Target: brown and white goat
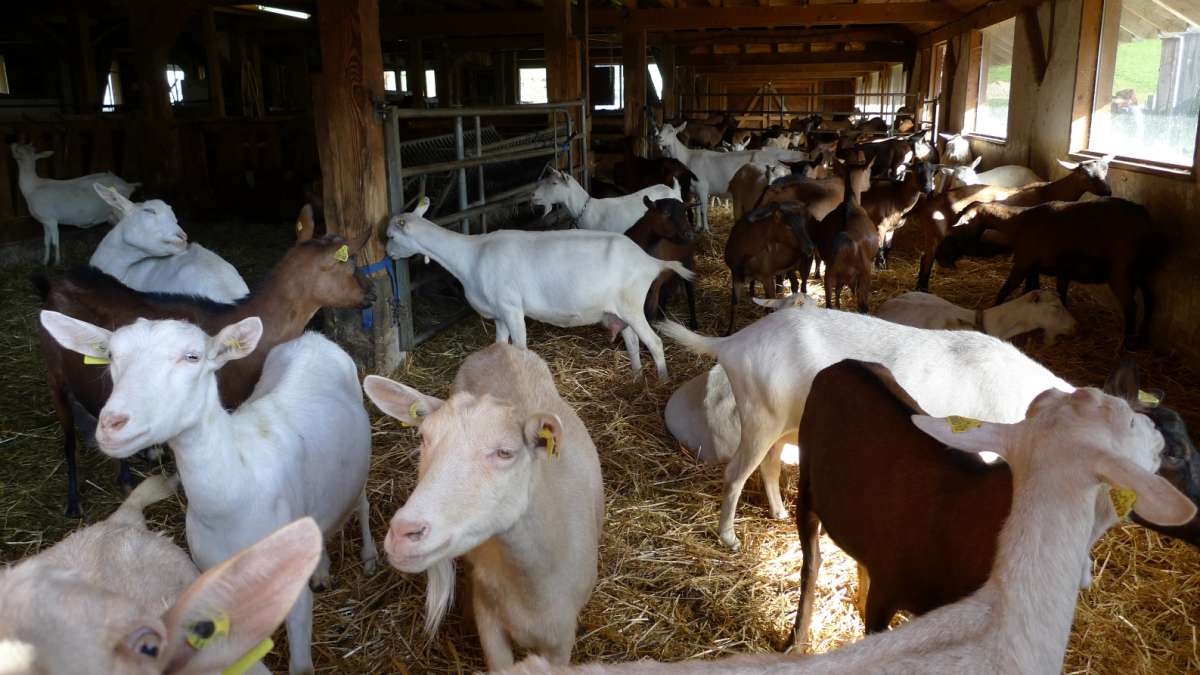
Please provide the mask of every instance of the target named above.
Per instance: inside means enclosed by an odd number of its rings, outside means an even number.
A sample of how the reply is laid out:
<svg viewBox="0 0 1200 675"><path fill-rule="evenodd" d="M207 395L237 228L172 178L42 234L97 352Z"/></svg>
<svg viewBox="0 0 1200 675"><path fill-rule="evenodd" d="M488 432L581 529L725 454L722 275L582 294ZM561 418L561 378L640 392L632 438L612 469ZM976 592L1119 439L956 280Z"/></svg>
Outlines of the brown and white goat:
<svg viewBox="0 0 1200 675"><path fill-rule="evenodd" d="M645 197L646 212L625 234L650 255L661 260L678 261L688 269L694 271L695 237L694 229L688 219L685 206L680 200L664 199L653 201ZM665 315L670 296L681 277L672 271L663 271L651 286L645 299L645 311L648 321ZM689 326L693 328L697 326L695 303L695 280L683 280L689 309ZM609 326L616 329L613 336L620 330L620 326Z"/></svg>

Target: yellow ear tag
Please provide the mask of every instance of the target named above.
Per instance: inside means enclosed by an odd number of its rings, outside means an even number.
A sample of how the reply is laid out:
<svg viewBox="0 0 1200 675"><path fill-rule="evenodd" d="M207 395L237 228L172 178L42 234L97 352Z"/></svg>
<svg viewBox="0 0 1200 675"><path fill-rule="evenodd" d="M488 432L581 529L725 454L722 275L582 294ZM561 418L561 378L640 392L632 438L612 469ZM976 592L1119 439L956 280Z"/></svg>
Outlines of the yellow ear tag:
<svg viewBox="0 0 1200 675"><path fill-rule="evenodd" d="M951 415L946 418L950 426L953 433L964 433L972 429L982 426L982 422L972 418Z"/></svg>
<svg viewBox="0 0 1200 675"><path fill-rule="evenodd" d="M539 437L545 440L546 446L546 450L549 456L556 459L559 457L559 453L556 447L555 439L552 431L546 427L542 427L538 433Z"/></svg>
<svg viewBox="0 0 1200 675"><path fill-rule="evenodd" d="M1122 519L1126 518L1131 511L1136 500L1136 493L1130 489L1113 486L1110 488L1109 495L1118 517Z"/></svg>
<svg viewBox="0 0 1200 675"><path fill-rule="evenodd" d="M299 221L297 221L296 226L296 232L299 232L298 233L303 231L303 225L304 224Z"/></svg>
<svg viewBox="0 0 1200 675"><path fill-rule="evenodd" d="M274 643L269 637L261 642L249 652L233 664L223 670L221 675L242 675L269 653L273 649Z"/></svg>
<svg viewBox="0 0 1200 675"><path fill-rule="evenodd" d="M333 255L334 259L339 262L347 262L349 257L348 245L344 244L339 248L337 249Z"/></svg>
<svg viewBox="0 0 1200 675"><path fill-rule="evenodd" d="M83 361L84 365L106 365L111 363L109 359L87 355L83 355Z"/></svg>
<svg viewBox="0 0 1200 675"><path fill-rule="evenodd" d="M235 337L230 337L226 342L226 346L230 349L235 351L239 351L243 348L239 340Z"/></svg>
<svg viewBox="0 0 1200 675"><path fill-rule="evenodd" d="M1138 390L1138 400L1143 404L1153 407L1159 406L1160 400L1157 396L1143 390Z"/></svg>
<svg viewBox="0 0 1200 675"><path fill-rule="evenodd" d="M219 615L211 620L212 630L207 636L198 631L198 627L205 622L199 622L188 628L186 638L187 643L196 650L202 650L212 643L229 635L230 623L229 617L222 611Z"/></svg>

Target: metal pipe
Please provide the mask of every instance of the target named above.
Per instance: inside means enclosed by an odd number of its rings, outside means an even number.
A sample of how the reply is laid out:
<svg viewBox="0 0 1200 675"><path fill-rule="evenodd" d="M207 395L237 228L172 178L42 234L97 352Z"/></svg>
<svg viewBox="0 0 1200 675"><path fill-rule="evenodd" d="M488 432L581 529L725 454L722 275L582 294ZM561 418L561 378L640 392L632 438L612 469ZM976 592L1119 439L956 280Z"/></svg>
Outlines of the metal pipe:
<svg viewBox="0 0 1200 675"><path fill-rule="evenodd" d="M538 104L522 104L514 106L492 106L432 109L397 108L397 117L404 119L415 119L448 118L480 115L484 116L501 115L543 115L549 112L567 110L575 106L584 105L583 99L573 101Z"/></svg>
<svg viewBox="0 0 1200 675"><path fill-rule="evenodd" d="M477 114L474 118L476 139L475 148L475 153L476 157L482 157L482 143L481 118ZM479 198L477 203L481 204L486 203L486 197L485 174L484 165L478 167ZM486 214L481 214L481 231L487 233L487 227Z"/></svg>
<svg viewBox="0 0 1200 675"><path fill-rule="evenodd" d="M457 160L462 161L465 156L462 116L454 117L455 156ZM466 167L460 166L457 177L458 197L459 208L460 212L466 210L468 203L466 172ZM461 230L463 234L470 234L469 221L464 218L461 223Z"/></svg>
<svg viewBox="0 0 1200 675"><path fill-rule="evenodd" d="M431 220L435 223L441 225L449 224L463 218L470 218L496 210L501 207L505 207L513 202L525 200L536 187L537 183L530 183L494 196L490 202L470 208L460 212L446 215Z"/></svg>
<svg viewBox="0 0 1200 675"><path fill-rule="evenodd" d="M547 146L530 150L499 154L482 157L464 159L410 167L403 170L402 177L408 177L450 171L461 168L471 168L479 165L504 162L543 156L553 155L558 151L556 147Z"/></svg>

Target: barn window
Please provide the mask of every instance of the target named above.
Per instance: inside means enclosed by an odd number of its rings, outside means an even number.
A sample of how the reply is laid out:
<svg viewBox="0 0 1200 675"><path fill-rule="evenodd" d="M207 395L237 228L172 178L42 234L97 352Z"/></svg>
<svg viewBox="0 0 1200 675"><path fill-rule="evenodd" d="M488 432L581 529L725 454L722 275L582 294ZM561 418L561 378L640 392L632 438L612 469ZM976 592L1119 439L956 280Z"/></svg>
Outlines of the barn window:
<svg viewBox="0 0 1200 675"><path fill-rule="evenodd" d="M102 111L107 112L114 112L123 102L119 71L115 61L111 63L109 71L106 78L106 84L103 96L102 105Z"/></svg>
<svg viewBox="0 0 1200 675"><path fill-rule="evenodd" d="M185 78L184 72L180 66L172 64L168 64L166 71L166 77L169 89L168 93L171 104L179 104L183 102L183 82Z"/></svg>
<svg viewBox="0 0 1200 675"><path fill-rule="evenodd" d="M662 97L663 85L662 75L658 65L655 62L648 65L649 79L657 98L661 101Z"/></svg>
<svg viewBox="0 0 1200 675"><path fill-rule="evenodd" d="M519 71L518 93L519 97L518 103L548 103L547 74L546 67L521 67Z"/></svg>
<svg viewBox="0 0 1200 675"><path fill-rule="evenodd" d="M942 42L935 45L930 52L930 63L928 87L928 99L922 102L922 119L932 121L934 135L939 131L940 118L938 105L945 105L940 103L943 87L943 80L945 65L945 59L948 43Z"/></svg>
<svg viewBox="0 0 1200 675"><path fill-rule="evenodd" d="M434 69L425 69L425 79L426 83L425 92L426 97L431 98L436 98L437 96L436 75Z"/></svg>
<svg viewBox="0 0 1200 675"><path fill-rule="evenodd" d="M0 94L9 94L11 93L9 85L5 61L4 57L0 54Z"/></svg>
<svg viewBox="0 0 1200 675"><path fill-rule="evenodd" d="M596 110L611 111L622 110L624 105L623 96L624 91L623 70L621 65L597 65L595 69L608 71L597 77L594 81L610 83L611 92L605 92L593 93L593 100L597 103L593 106Z"/></svg>
<svg viewBox="0 0 1200 675"><path fill-rule="evenodd" d="M1012 76L1013 49L1016 19L1011 18L980 30L974 37L976 49L971 49L972 57L978 59L975 64L978 80L975 88L973 124L969 127L977 134L999 138L1006 138Z"/></svg>
<svg viewBox="0 0 1200 675"><path fill-rule="evenodd" d="M1200 104L1200 5L1182 0L1111 0L1104 2L1093 106L1086 146L1090 151L1181 167L1191 167L1194 162Z"/></svg>
<svg viewBox="0 0 1200 675"><path fill-rule="evenodd" d="M390 92L395 92L399 91L397 80L397 71L393 70L385 70L383 74L384 90ZM401 83L405 85L404 90L406 90L406 81Z"/></svg>

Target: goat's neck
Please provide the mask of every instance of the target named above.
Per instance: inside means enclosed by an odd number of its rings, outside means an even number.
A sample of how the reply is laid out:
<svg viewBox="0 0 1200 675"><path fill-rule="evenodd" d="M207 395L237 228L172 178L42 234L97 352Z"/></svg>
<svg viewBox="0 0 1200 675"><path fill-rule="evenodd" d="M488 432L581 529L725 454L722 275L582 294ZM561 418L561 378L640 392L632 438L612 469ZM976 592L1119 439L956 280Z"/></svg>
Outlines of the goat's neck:
<svg viewBox="0 0 1200 675"><path fill-rule="evenodd" d="M577 219L581 217L588 202L591 198L579 183L573 180L569 180L566 185L567 193L563 203L572 216Z"/></svg>
<svg viewBox="0 0 1200 675"><path fill-rule="evenodd" d="M673 138L670 143L671 151L673 157L691 169L691 150L677 138Z"/></svg>
<svg viewBox="0 0 1200 675"><path fill-rule="evenodd" d="M408 226L413 229L412 242L422 255L428 256L437 262L459 280L466 280L478 257L479 236L463 235L438 226L421 223L414 223Z"/></svg>
<svg viewBox="0 0 1200 675"><path fill-rule="evenodd" d="M1034 672L1050 672L1059 670L1069 636L1079 588L1080 571L1087 562L1098 486L1069 485L1064 482L1081 480L1047 467L1023 476L1014 476L1014 493L1011 513L1000 534L997 556L989 579L982 592L998 600L992 612L998 624L993 634L1006 641L998 648L1026 656L1026 663L1044 665Z"/></svg>
<svg viewBox="0 0 1200 675"><path fill-rule="evenodd" d="M35 160L29 159L18 161L18 184L23 193L27 193L38 187L41 180L36 171Z"/></svg>
<svg viewBox="0 0 1200 675"><path fill-rule="evenodd" d="M1046 185L1044 196L1047 198L1042 201L1077 201L1087 190L1087 181L1085 177L1073 171L1063 177Z"/></svg>
<svg viewBox="0 0 1200 675"><path fill-rule="evenodd" d="M102 270L124 281L124 276L131 266L147 257L144 253L137 248L127 244L123 241L121 226L119 222L113 229L109 231L101 241L92 256L91 260L102 263L107 268Z"/></svg>
<svg viewBox="0 0 1200 675"><path fill-rule="evenodd" d="M530 503L529 507L513 526L495 535L486 541L471 555L473 564L486 559L490 567L510 573L502 576L509 579L538 579L544 577L554 565L553 560L544 555L545 537L541 521L536 515L538 505L535 497ZM530 494L537 495L543 490L539 485L545 479L539 470L533 477L534 484L530 489Z"/></svg>
<svg viewBox="0 0 1200 675"><path fill-rule="evenodd" d="M238 500L232 498L239 488L255 489L251 482L244 480L250 458L237 446L236 417L221 406L215 375L203 398L202 411L198 423L182 431L168 442L174 452L177 469L189 501L189 509L194 509L202 517L223 515L234 511Z"/></svg>
<svg viewBox="0 0 1200 675"><path fill-rule="evenodd" d="M307 289L307 280L293 278L290 274L270 274L267 279L245 302L241 303L230 322L257 315L263 321L264 331L254 354L262 354L262 359L276 345L299 336L322 305L314 299Z"/></svg>
<svg viewBox="0 0 1200 675"><path fill-rule="evenodd" d="M1003 340L1007 340L1015 336L1035 329L1040 327L1025 313L1015 311L1017 308L1013 301L983 310L983 329L985 333Z"/></svg>

